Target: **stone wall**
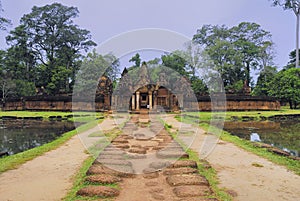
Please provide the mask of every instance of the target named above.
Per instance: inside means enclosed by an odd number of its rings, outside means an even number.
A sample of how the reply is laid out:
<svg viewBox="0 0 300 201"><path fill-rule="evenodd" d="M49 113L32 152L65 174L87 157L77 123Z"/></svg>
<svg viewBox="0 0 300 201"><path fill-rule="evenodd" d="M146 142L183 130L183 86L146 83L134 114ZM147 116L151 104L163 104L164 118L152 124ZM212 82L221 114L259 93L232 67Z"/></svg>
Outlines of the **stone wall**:
<svg viewBox="0 0 300 201"><path fill-rule="evenodd" d="M23 110L29 110L52 111L73 111L71 110L78 111L94 111L92 110L100 111L111 110L108 102L110 98L98 98L94 101L78 100L72 102L72 97L67 96L55 97L56 96L49 97L45 97L37 96L35 97L29 97L18 99L12 99L8 100L4 103L0 101L0 106L2 111Z"/></svg>
<svg viewBox="0 0 300 201"><path fill-rule="evenodd" d="M227 95L226 98L226 102L222 100L222 98L218 99L218 97L216 97L212 98L213 102L211 102L211 97L207 96L204 96L198 97L198 102L199 110L202 111L211 111L212 109L216 111L221 111L225 110L225 105L227 111L245 111L262 110L260 111L267 110L280 110L280 103L277 99L270 97L245 96L241 96Z"/></svg>
<svg viewBox="0 0 300 201"><path fill-rule="evenodd" d="M94 111L92 110L101 111L105 111L110 110L110 104L109 106L110 98L108 97L98 98L94 101L78 100L72 103L72 97L40 97L30 97L19 99L13 99L9 100L4 103L0 102L1 110L5 111L18 110L33 110L56 111ZM194 107L189 106L189 108L197 108L197 104L200 111L212 111L210 110L224 111L226 105L226 110L229 111L266 110L280 110L280 102L274 98L266 97L239 96L226 96L226 102L217 99L219 98L213 98L214 102L211 102L211 98L208 96L202 96L198 98L198 102L189 102L188 104Z"/></svg>

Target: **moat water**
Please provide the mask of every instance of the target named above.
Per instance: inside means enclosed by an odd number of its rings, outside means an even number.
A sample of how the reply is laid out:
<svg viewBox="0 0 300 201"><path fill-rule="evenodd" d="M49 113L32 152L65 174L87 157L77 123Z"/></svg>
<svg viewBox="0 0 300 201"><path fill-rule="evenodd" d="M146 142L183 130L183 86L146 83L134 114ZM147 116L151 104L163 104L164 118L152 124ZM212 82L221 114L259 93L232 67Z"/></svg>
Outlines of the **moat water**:
<svg viewBox="0 0 300 201"><path fill-rule="evenodd" d="M0 153L5 153L11 155L25 151L32 148L37 147L50 142L56 139L66 132L74 129L74 123L69 121L51 121L39 120L17 119L0 119Z"/></svg>
<svg viewBox="0 0 300 201"><path fill-rule="evenodd" d="M236 122L225 122L224 129L232 134L244 139L252 141L256 141L268 144L281 149L288 152L294 156L300 156L300 120L290 120L288 121L258 121Z"/></svg>
<svg viewBox="0 0 300 201"><path fill-rule="evenodd" d="M0 119L0 153L7 153L11 155L22 152L27 150L50 142L56 139L66 132L74 129L74 123L69 121L54 121L19 119ZM295 156L300 156L300 121L288 120L290 121L251 121L241 122L235 121L229 122L225 122L224 129L232 134L244 139L266 143L286 151Z"/></svg>

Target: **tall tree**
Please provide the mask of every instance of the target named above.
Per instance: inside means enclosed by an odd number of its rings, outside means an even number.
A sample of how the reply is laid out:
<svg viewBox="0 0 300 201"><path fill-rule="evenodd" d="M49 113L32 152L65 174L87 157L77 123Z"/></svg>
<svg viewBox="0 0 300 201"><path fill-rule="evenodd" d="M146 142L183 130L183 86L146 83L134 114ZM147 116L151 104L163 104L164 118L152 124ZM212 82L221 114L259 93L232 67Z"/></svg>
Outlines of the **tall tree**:
<svg viewBox="0 0 300 201"><path fill-rule="evenodd" d="M290 59L287 65L283 67L285 68L284 69L294 68L295 67L296 59L296 50L292 50L294 51L291 51L289 55L289 59Z"/></svg>
<svg viewBox="0 0 300 201"><path fill-rule="evenodd" d="M194 77L196 76L196 70L200 68L202 63L201 56L202 58L202 50L200 46L192 41L189 42L185 44L185 50L179 50L172 52L175 54L176 54L186 60L187 64L187 69L186 69L191 76Z"/></svg>
<svg viewBox="0 0 300 201"><path fill-rule="evenodd" d="M94 49L92 52L88 53L86 57L84 57L81 68L79 70L76 75L76 83L74 86L73 94L75 98L85 98L89 100L93 100L94 101L93 99L95 95L97 87L98 86L100 77L104 75L108 76L111 80L111 74L117 74L111 69L115 69L115 68L111 66L115 66L117 61L116 57L111 54L104 55L98 54Z"/></svg>
<svg viewBox="0 0 300 201"><path fill-rule="evenodd" d="M175 53L169 53L171 54L163 55L161 56L162 64L162 65L171 69L175 71L181 75L187 77L188 77L188 73L185 68L187 64L186 60L182 57L178 55Z"/></svg>
<svg viewBox="0 0 300 201"><path fill-rule="evenodd" d="M4 104L6 100L9 96L13 95L14 91L15 91L16 85L12 79L10 73L5 70L1 70L0 75L0 83L1 99L3 103Z"/></svg>
<svg viewBox="0 0 300 201"><path fill-rule="evenodd" d="M116 82L117 80L117 78L120 73L120 68L119 70L120 63L119 59L111 53L104 55L104 59L109 63L111 64L107 67L107 68L105 72L105 74L112 82Z"/></svg>
<svg viewBox="0 0 300 201"><path fill-rule="evenodd" d="M241 52L241 57L244 68L246 79L250 84L251 80L250 75L250 70L253 69L255 70L260 67L264 67L259 65L265 61L260 61L268 57L261 57L262 54L265 53L266 48L272 47L271 35L270 33L262 29L260 25L255 23L243 22L236 26L230 29L233 40L237 51Z"/></svg>
<svg viewBox="0 0 300 201"><path fill-rule="evenodd" d="M296 59L295 66L296 68L299 67L299 32L300 14L300 0L270 0L274 3L271 4L274 6L279 6L283 7L284 10L292 10L296 16Z"/></svg>
<svg viewBox="0 0 300 201"><path fill-rule="evenodd" d="M292 109L296 109L298 107L296 106L300 104L300 68L291 68L287 70L285 70L285 69L279 72L270 83L268 93L273 96L279 98L283 101L287 101L290 105L291 110Z"/></svg>
<svg viewBox="0 0 300 201"><path fill-rule="evenodd" d="M268 66L261 71L257 80L256 86L255 87L252 93L257 96L268 96L269 94L270 83L272 82L277 73L277 71L276 67Z"/></svg>
<svg viewBox="0 0 300 201"><path fill-rule="evenodd" d="M261 26L255 23L243 22L238 25L230 28L223 26L219 26L205 25L197 31L193 38L194 42L198 43L203 47L204 51L212 61L216 69L220 74L224 83L224 87L229 89L236 88L237 91L241 87L246 80L249 84L251 81L251 70L262 69L270 63L272 62L273 56L270 55L273 44L271 40L271 34L261 28Z"/></svg>
<svg viewBox="0 0 300 201"><path fill-rule="evenodd" d="M48 87L49 93L54 94L62 90L67 93L71 88L69 85L78 67L77 61L81 55L81 51L83 50L87 51L91 46L97 45L90 39L91 37L90 32L75 25L72 19L77 17L79 13L78 9L74 7L68 7L58 3L53 3L53 4L40 7L34 6L30 14L25 14L20 21L20 25L13 30L7 38L7 42L13 47L19 47L23 51L33 56L36 63L43 66L43 76L41 82L42 85ZM64 77L59 77L60 81L57 83L57 72L62 69L64 67Z"/></svg>
<svg viewBox="0 0 300 201"><path fill-rule="evenodd" d="M29 63L30 59L30 55L28 55L26 60L19 60L21 51L17 51L16 52L14 48L10 48L6 51L0 51L0 68L1 76L0 80L2 88L1 87L2 93L2 98L18 97L25 96L29 96L34 95L36 90L34 82L36 75L32 70L27 68L26 62Z"/></svg>

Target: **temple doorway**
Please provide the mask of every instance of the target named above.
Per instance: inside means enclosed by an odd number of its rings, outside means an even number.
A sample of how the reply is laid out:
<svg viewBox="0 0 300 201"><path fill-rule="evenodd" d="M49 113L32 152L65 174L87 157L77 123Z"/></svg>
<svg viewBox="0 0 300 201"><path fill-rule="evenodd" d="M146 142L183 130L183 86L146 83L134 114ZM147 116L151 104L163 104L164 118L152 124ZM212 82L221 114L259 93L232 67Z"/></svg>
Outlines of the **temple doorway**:
<svg viewBox="0 0 300 201"><path fill-rule="evenodd" d="M166 88L161 86L155 85L148 85L138 89L133 93L131 98L130 101L130 109L136 111L143 109L152 110L162 109L165 110L173 110L178 108L178 101L177 97Z"/></svg>

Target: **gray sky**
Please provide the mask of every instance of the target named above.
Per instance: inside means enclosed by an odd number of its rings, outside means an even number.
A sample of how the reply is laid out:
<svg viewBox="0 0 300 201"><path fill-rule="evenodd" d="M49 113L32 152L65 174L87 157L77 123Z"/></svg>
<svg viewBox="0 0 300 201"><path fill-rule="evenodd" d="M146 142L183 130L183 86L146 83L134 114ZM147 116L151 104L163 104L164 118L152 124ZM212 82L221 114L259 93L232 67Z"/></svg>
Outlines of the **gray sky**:
<svg viewBox="0 0 300 201"><path fill-rule="evenodd" d="M30 13L33 6L41 6L55 2L59 2L65 5L78 7L80 14L78 18L73 21L81 27L91 31L93 39L98 45L119 34L137 29L148 28L159 28L166 29L177 32L191 38L202 25L207 24L219 25L224 24L230 27L244 21L259 23L263 29L271 32L275 45L276 57L275 62L280 68L288 62L288 53L295 48L295 15L290 11L285 11L279 7L271 7L271 2L267 0L188 0L184 1L174 0L153 0L149 1L137 0L128 0L124 1L110 0L59 0L55 1L47 0L2 0L3 7L4 11L3 15L12 20L13 24L12 28L18 25L20 18L25 14ZM5 37L8 32L1 32L0 37L0 44L2 49L6 48Z"/></svg>

